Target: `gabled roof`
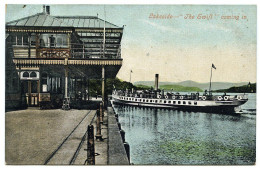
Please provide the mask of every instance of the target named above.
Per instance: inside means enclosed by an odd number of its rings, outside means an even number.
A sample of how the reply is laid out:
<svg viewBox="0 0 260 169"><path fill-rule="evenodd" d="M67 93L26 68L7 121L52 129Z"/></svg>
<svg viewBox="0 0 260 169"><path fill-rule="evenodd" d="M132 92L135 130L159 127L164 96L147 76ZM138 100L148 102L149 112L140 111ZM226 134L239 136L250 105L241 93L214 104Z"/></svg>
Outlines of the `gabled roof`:
<svg viewBox="0 0 260 169"><path fill-rule="evenodd" d="M48 15L45 13L39 13L34 15L23 18L9 22L6 23L6 26L14 26L43 27L66 27L85 28L103 28L104 26L104 20L94 16L54 16ZM121 28L111 23L106 21L106 28Z"/></svg>
<svg viewBox="0 0 260 169"><path fill-rule="evenodd" d="M44 13L39 13L37 14L23 18L9 22L6 23L6 26L27 26L40 27L44 26L49 27L71 27L66 23L52 16L48 15Z"/></svg>
<svg viewBox="0 0 260 169"><path fill-rule="evenodd" d="M101 19L95 16L55 16L55 18L57 18L65 22L66 22L73 27L82 28L103 28L104 26L104 20ZM105 23L106 23L105 27L108 28L121 28L111 23L106 21Z"/></svg>

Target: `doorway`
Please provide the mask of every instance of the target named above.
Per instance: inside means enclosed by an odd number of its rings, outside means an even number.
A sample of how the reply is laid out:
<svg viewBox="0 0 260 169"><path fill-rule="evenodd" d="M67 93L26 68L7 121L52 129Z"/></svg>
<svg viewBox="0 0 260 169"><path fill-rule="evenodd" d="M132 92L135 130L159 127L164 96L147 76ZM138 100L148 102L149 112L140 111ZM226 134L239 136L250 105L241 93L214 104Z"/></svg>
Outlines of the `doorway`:
<svg viewBox="0 0 260 169"><path fill-rule="evenodd" d="M23 80L21 84L22 90L22 94L25 95L27 104L30 108L31 107L39 106L39 80Z"/></svg>

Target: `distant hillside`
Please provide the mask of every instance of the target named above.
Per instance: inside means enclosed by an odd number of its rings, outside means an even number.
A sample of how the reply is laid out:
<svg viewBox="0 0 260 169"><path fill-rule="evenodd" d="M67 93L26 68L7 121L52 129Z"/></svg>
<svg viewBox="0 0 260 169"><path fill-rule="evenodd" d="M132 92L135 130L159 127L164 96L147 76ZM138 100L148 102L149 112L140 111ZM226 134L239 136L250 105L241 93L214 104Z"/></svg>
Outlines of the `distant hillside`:
<svg viewBox="0 0 260 169"><path fill-rule="evenodd" d="M217 91L215 92L221 92L236 93L256 93L256 83L254 83L250 85L245 85L237 87L233 87L226 89L215 90Z"/></svg>
<svg viewBox="0 0 260 169"><path fill-rule="evenodd" d="M162 85L178 85L186 87L195 87L199 88L203 90L209 90L209 83L200 83L192 81L184 81L182 82L159 82L159 88ZM249 83L247 82L236 83L222 82L212 82L212 90L214 90L227 89L236 86L241 86L246 85ZM135 82L134 85L138 85L138 84L147 86L151 86L154 87L154 81L137 81L139 82Z"/></svg>
<svg viewBox="0 0 260 169"><path fill-rule="evenodd" d="M200 92L204 91L199 88L195 87L189 87L178 85L160 85L159 89L160 87L160 89L169 90L173 89L173 91L178 92L198 92L196 91Z"/></svg>

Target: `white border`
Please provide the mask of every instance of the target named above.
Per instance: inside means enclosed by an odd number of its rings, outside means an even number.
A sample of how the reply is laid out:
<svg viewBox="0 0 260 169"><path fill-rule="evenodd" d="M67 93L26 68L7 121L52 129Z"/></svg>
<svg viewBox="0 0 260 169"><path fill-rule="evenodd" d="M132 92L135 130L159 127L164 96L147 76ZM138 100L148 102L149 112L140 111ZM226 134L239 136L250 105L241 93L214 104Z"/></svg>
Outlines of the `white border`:
<svg viewBox="0 0 260 169"><path fill-rule="evenodd" d="M1 123L0 142L1 149L0 156L0 168L16 168L21 166L10 166L5 165L5 113L4 94L5 82L4 77L5 73L5 59L4 61L5 55L4 49L5 43L5 4L43 4L41 3L48 4L173 4L171 5L178 4L208 4L215 5L213 4L228 5L238 5L242 4L247 5L258 5L260 1L254 0L246 0L242 1L234 0L178 0L151 0L147 1L141 0L130 0L126 1L120 0L94 0L96 1L90 0L62 0L64 1L56 0L47 0L43 1L35 0L2 0L0 3L0 34L0 40L1 38L0 45L0 64L1 62L0 71L1 82L0 85L1 108L0 125ZM257 161L255 166L211 166L209 168L227 168L225 167L232 168L240 168L249 167L253 168L258 167L259 169L259 144L257 144L256 150L257 151L256 158ZM165 167L177 167L186 168L195 167L199 169L202 168L208 168L209 166L178 166L170 165L172 166L162 166ZM44 166L22 166L22 167L30 168L41 167L46 167ZM123 166L104 166L102 167L115 168L120 168ZM257 139L257 143L259 142L259 131L258 128L256 133ZM259 81L259 71L257 68L257 84ZM259 23L259 11L257 14L257 23ZM155 168L160 166L146 166L144 167ZM259 107L258 100L257 100L257 111ZM51 167L65 167L63 166L48 166ZM257 34L257 40L259 40L259 34ZM259 91L260 87L257 86L257 91ZM74 166L77 167L88 167L86 166ZM259 49L259 42L257 45L257 49ZM257 59L257 66L259 63L259 59ZM257 92L257 99L259 95L259 92ZM257 117L257 123L259 118L259 114ZM127 166L128 168L133 166ZM139 168L140 166L134 166Z"/></svg>

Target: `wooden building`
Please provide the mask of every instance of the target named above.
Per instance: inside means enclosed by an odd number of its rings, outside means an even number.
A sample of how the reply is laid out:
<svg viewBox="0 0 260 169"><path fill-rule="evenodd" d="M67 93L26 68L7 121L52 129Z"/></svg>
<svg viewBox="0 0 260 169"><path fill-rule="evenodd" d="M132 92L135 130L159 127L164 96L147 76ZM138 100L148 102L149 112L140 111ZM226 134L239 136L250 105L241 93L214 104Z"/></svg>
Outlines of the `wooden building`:
<svg viewBox="0 0 260 169"><path fill-rule="evenodd" d="M6 23L6 108L13 108L25 106L38 106L50 103L60 105L76 98L77 94L81 93L83 98L87 93L87 79L102 79L102 99L105 100L105 78L114 78L118 72L122 65L121 52L121 41L123 33L123 27L119 27L111 23L105 21L95 16L51 16L49 6L43 6L43 12Z"/></svg>

